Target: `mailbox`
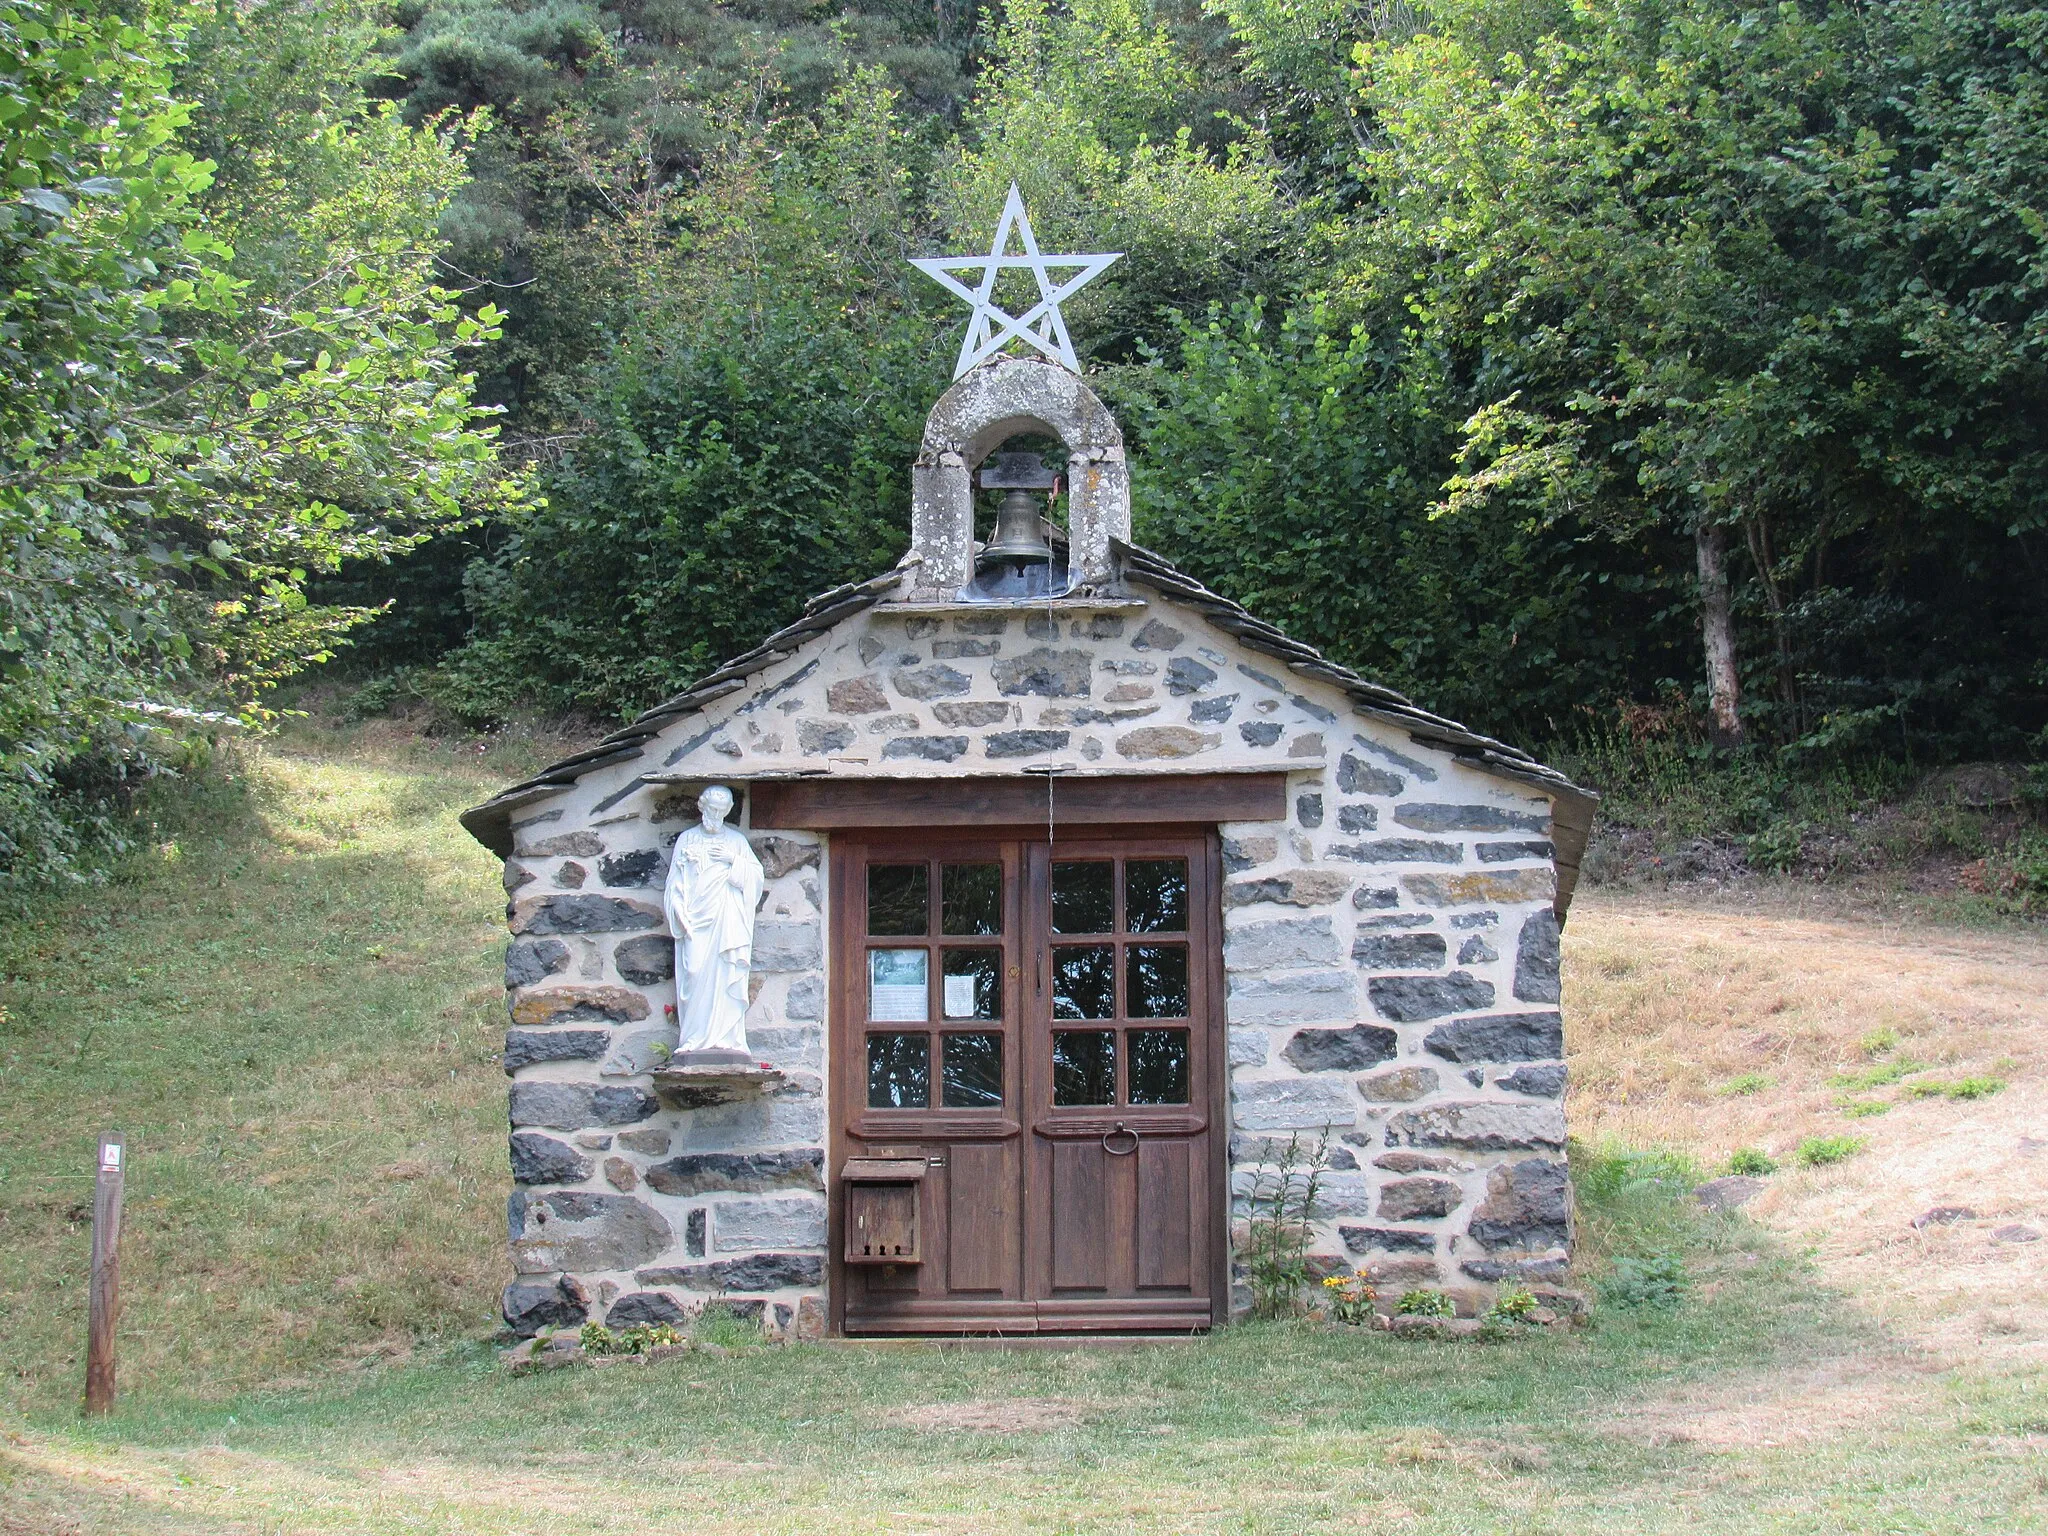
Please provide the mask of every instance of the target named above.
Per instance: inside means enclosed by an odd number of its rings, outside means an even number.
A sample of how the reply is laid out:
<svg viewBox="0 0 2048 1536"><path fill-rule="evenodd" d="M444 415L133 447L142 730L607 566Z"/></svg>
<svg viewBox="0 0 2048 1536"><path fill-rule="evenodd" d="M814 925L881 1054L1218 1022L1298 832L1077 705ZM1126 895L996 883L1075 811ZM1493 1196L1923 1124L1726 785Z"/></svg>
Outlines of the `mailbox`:
<svg viewBox="0 0 2048 1536"><path fill-rule="evenodd" d="M924 1158L876 1158L847 1159L840 1176L845 1198L845 1262L849 1264L917 1264L921 1262L919 1210L921 1185L928 1167Z"/></svg>

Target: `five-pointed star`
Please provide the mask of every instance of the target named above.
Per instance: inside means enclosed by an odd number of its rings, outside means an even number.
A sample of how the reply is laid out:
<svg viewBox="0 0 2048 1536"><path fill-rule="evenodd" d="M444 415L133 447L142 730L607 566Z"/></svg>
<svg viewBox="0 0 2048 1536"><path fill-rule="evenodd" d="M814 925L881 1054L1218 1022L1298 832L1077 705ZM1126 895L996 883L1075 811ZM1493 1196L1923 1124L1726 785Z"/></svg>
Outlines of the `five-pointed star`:
<svg viewBox="0 0 2048 1536"><path fill-rule="evenodd" d="M1041 255L1017 186L1013 182L988 257L914 258L911 263L974 308L956 366L956 380L1015 337L1077 374L1080 370L1059 306L1123 254ZM1039 302L1020 316L1012 316L991 299L999 272L1009 269L1027 269L1036 276ZM977 268L982 274L977 287L970 288L950 274L954 271ZM1077 274L1055 284L1047 268L1079 268ZM1005 251L1014 230L1022 242L1023 255L1014 257Z"/></svg>

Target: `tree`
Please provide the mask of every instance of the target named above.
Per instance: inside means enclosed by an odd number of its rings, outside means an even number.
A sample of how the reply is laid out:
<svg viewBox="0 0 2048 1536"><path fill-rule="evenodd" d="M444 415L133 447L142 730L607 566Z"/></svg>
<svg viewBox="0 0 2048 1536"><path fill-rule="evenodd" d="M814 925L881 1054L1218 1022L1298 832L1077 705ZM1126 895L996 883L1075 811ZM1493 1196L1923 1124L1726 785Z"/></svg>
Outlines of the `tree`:
<svg viewBox="0 0 2048 1536"><path fill-rule="evenodd" d="M1411 38L1361 46L1364 95L1380 137L1370 159L1384 202L1374 232L1375 281L1399 287L1448 355L1463 354L1473 393L1463 473L1451 482L1450 509L1502 494L1582 512L1622 529L1681 528L1697 546L1698 606L1713 728L1729 744L1745 736L1728 560L1731 535L1750 558L1771 648L1758 671L1779 738L1837 742L1903 717L1917 686L1901 678L1888 698L1845 709L1855 681L1799 666L1802 621L1829 608L1843 566L1857 571L1868 601L1897 599L1903 554L1949 564L2002 606L2015 597L1977 563L2002 539L2029 559L2042 524L2041 224L2019 208L1990 206L2025 178L2011 152L2041 134L2041 25L1942 0L1882 9L1748 5L1727 0L1601 0L1579 7L1525 55L1488 47L1501 8L1451 2ZM2003 162L1985 185L1968 164L1993 145ZM1803 576L1817 602L1806 614L1789 588ZM1966 226L1984 232L1967 253L1953 236ZM1973 90L1979 70L2006 89Z"/></svg>
<svg viewBox="0 0 2048 1536"><path fill-rule="evenodd" d="M222 184L192 143L196 114L174 92L194 23L240 36L243 68L256 57L262 18L290 13L307 29L324 18L280 5L241 17L183 5L146 25L24 0L0 7L0 175L15 197L0 213L0 525L15 553L3 585L0 776L17 816L0 864L57 850L50 821L27 810L58 765L129 723L163 720L164 706L215 700L254 713L264 688L325 655L336 636L370 615L308 604L308 573L409 546L502 494L492 437L455 358L493 334L493 314L463 316L431 276L433 219L463 174L454 140L368 109L353 81L328 93L312 115L220 141L244 180Z"/></svg>

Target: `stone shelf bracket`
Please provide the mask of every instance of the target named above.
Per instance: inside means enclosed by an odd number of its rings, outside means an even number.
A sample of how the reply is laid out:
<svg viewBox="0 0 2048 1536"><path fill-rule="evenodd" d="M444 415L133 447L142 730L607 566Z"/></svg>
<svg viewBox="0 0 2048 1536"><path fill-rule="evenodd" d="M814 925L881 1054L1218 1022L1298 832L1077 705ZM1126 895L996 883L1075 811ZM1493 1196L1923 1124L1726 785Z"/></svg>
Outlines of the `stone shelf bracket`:
<svg viewBox="0 0 2048 1536"><path fill-rule="evenodd" d="M743 1059L702 1061L680 1055L651 1075L657 1096L677 1109L700 1109L733 1102L745 1096L763 1094L782 1086L787 1080L787 1074L768 1065ZM737 1057L738 1053L705 1052L692 1055Z"/></svg>

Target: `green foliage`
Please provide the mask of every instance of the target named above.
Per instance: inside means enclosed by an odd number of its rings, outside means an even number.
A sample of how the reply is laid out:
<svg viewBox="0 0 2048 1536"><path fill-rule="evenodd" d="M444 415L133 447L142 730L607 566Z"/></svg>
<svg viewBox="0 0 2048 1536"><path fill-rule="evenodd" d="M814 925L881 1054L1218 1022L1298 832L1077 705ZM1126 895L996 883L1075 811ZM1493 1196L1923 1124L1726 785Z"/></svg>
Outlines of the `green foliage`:
<svg viewBox="0 0 2048 1536"><path fill-rule="evenodd" d="M0 178L15 194L0 223L0 529L14 557L0 596L0 798L17 811L0 830L0 872L11 880L49 878L75 850L51 829L54 783L63 763L89 755L133 765L175 716L160 708L211 695L254 717L263 690L330 653L337 637L372 614L308 603L309 573L403 549L491 502L498 483L494 443L455 359L496 335L493 310L464 315L432 278L433 219L463 174L454 142L369 108L354 80L370 33L356 27L356 52L315 49L305 62L315 84L253 112L224 82L259 80L279 31L318 37L327 17L276 4L237 13L178 3L139 26L24 0L0 8ZM204 112L179 96L189 86L208 98Z"/></svg>
<svg viewBox="0 0 2048 1536"><path fill-rule="evenodd" d="M1807 827L1802 823L1782 820L1744 838L1741 842L1748 861L1757 868L1777 873L1786 873L1799 864Z"/></svg>
<svg viewBox="0 0 2048 1536"><path fill-rule="evenodd" d="M1416 1288L1406 1292L1397 1300L1394 1311L1396 1316L1450 1317L1455 1315L1455 1307L1449 1296L1438 1290Z"/></svg>
<svg viewBox="0 0 2048 1536"><path fill-rule="evenodd" d="M1253 1315L1266 1319L1292 1317L1302 1309L1302 1294L1312 1279L1307 1255L1314 1238L1312 1223L1318 1215L1321 1173L1326 1169L1327 1131L1310 1147L1304 1147L1297 1132L1275 1154L1262 1153L1246 1197L1247 1223L1242 1255L1251 1293Z"/></svg>
<svg viewBox="0 0 2048 1536"><path fill-rule="evenodd" d="M1488 1310L1487 1317L1489 1321L1519 1324L1527 1324L1538 1307L1538 1299L1525 1285L1514 1283L1502 1288Z"/></svg>
<svg viewBox="0 0 2048 1536"><path fill-rule="evenodd" d="M1598 1294L1608 1305L1631 1310L1668 1311L1675 1309L1684 1299L1690 1282L1682 1255L1670 1251L1651 1251L1639 1254L1623 1254L1613 1259L1609 1272L1597 1282Z"/></svg>
<svg viewBox="0 0 2048 1536"><path fill-rule="evenodd" d="M1767 1176L1777 1171L1778 1163L1761 1149L1747 1147L1735 1149L1727 1160L1730 1174L1757 1177Z"/></svg>
<svg viewBox="0 0 2048 1536"><path fill-rule="evenodd" d="M1899 1042L1896 1031L1888 1026L1882 1026L1865 1034L1859 1041L1859 1047L1865 1055L1873 1058L1885 1055L1896 1048Z"/></svg>
<svg viewBox="0 0 2048 1536"><path fill-rule="evenodd" d="M1958 1100L1972 1100L1988 1097L2001 1091L2007 1086L2004 1080L1989 1076L1970 1076L1950 1082L1924 1081L1906 1084L1902 1089L1902 1096L1909 1098L1945 1097Z"/></svg>
<svg viewBox="0 0 2048 1536"><path fill-rule="evenodd" d="M586 1354L602 1356L619 1356L642 1355L657 1347L673 1346L685 1342L684 1336L667 1323L639 1323L615 1330L602 1323L588 1322L583 1325L579 1334L579 1342Z"/></svg>
<svg viewBox="0 0 2048 1536"><path fill-rule="evenodd" d="M741 1316L725 1303L714 1301L704 1307L693 1324L692 1338L695 1342L726 1348L744 1348L765 1343L765 1337L756 1321Z"/></svg>
<svg viewBox="0 0 2048 1536"><path fill-rule="evenodd" d="M1594 1265L1608 1255L1683 1249L1698 1242L1704 1212L1692 1192L1708 1175L1689 1155L1666 1147L1631 1147L1611 1140L1595 1144L1571 1143L1570 1158L1574 1191L1575 1250L1582 1261Z"/></svg>
<svg viewBox="0 0 2048 1536"><path fill-rule="evenodd" d="M1574 1186L1583 1198L1606 1203L1641 1192L1665 1196L1687 1193L1702 1180L1702 1171L1690 1155L1665 1147L1631 1148L1613 1143L1574 1148L1572 1162Z"/></svg>
<svg viewBox="0 0 2048 1536"><path fill-rule="evenodd" d="M1773 1081L1768 1075L1756 1072L1746 1072L1737 1075L1720 1085L1717 1092L1726 1096L1752 1096L1769 1088Z"/></svg>
<svg viewBox="0 0 2048 1536"><path fill-rule="evenodd" d="M1362 1326L1372 1324L1376 1315L1376 1293L1364 1274L1360 1272L1347 1276L1328 1276L1323 1281L1330 1313L1335 1321L1352 1326Z"/></svg>
<svg viewBox="0 0 2048 1536"><path fill-rule="evenodd" d="M1860 1071L1836 1075L1831 1080L1834 1086L1854 1091L1895 1084L1910 1074L1924 1070L1926 1066L1910 1057L1899 1057Z"/></svg>
<svg viewBox="0 0 2048 1536"><path fill-rule="evenodd" d="M1432 521L1424 514L1450 447L1427 382L1399 331L1385 341L1343 324L1325 307L1300 308L1276 320L1255 302L1178 325L1173 350L1151 354L1151 367L1107 379L1133 438L1133 507L1137 536L1254 611L1390 685L1417 689L1437 707L1495 727L1554 734L1584 695L1586 670L1611 666L1612 652L1597 641L1591 655L1578 638L1591 627L1589 576L1566 534L1547 547L1524 518L1506 511Z"/></svg>
<svg viewBox="0 0 2048 1536"><path fill-rule="evenodd" d="M452 663L465 695L487 702L527 687L548 703L630 715L789 621L816 591L888 568L907 542L908 476L928 403L944 387L944 357L929 317L879 281L894 256L907 145L890 120L888 93L864 78L834 97L819 128L799 120L736 140L729 165L682 210L704 247L724 253L719 270L694 269L684 290L644 309L581 385L582 436L542 472L546 501L506 520L501 546L467 578L480 634Z"/></svg>
<svg viewBox="0 0 2048 1536"><path fill-rule="evenodd" d="M2022 659L2042 649L2031 571L2048 511L2042 492L2044 233L2013 198L2048 138L2038 85L2048 37L2038 23L1971 0L1921 0L1880 8L1756 8L1719 0L1602 0L1567 12L1470 2L1432 6L1419 29L1362 45L1363 101L1378 130L1366 158L1379 204L1356 268L1360 292L1410 307L1425 339L1470 378L1461 462L1442 507L1458 516L1502 499L1543 520L1566 514L1685 555L1659 539L1716 529L1749 559L1737 615L1756 635L1747 673L1751 717L1778 741L1833 755L1879 741L1909 752L1916 733L2017 745L2043 708L2042 681Z"/></svg>
<svg viewBox="0 0 2048 1536"><path fill-rule="evenodd" d="M1794 1160L1804 1167L1822 1167L1843 1161L1861 1152L1868 1145L1864 1138L1847 1136L1804 1138L1794 1151Z"/></svg>

